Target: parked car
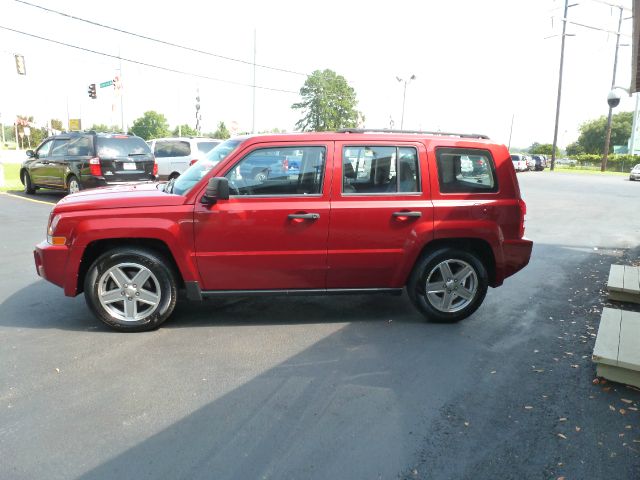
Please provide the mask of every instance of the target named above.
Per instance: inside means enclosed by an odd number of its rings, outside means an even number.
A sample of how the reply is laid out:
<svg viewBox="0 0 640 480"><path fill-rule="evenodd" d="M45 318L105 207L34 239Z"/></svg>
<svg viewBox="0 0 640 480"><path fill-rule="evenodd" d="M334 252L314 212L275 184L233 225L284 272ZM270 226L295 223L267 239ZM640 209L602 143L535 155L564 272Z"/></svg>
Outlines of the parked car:
<svg viewBox="0 0 640 480"><path fill-rule="evenodd" d="M206 296L372 293L401 294L404 289L417 309L431 321L454 322L469 316L481 305L489 287L496 287L528 264L533 243L524 237L526 206L511 168L502 168L510 161L507 148L480 135L433 133L404 133L349 129L337 132L247 136L226 140L170 183L92 190L65 197L52 210L47 227L47 239L35 247L34 257L38 275L63 288L67 297L84 293L89 308L102 321L121 332L155 329L171 315L181 289L188 299L199 300ZM265 159L278 166L264 176L252 175L253 166ZM467 176L463 171L463 162L483 160L477 175ZM283 159L297 158L297 174L281 167Z"/></svg>
<svg viewBox="0 0 640 480"><path fill-rule="evenodd" d="M533 170L538 171L543 171L547 166L547 161L545 156L544 155L536 154L532 154L531 158L533 162Z"/></svg>
<svg viewBox="0 0 640 480"><path fill-rule="evenodd" d="M556 165L575 166L577 165L577 160L568 158L558 158L560 159L556 159L555 163Z"/></svg>
<svg viewBox="0 0 640 480"><path fill-rule="evenodd" d="M157 166L150 149L142 138L130 135L89 132L73 132L53 136L46 139L35 150L27 150L27 160L23 162L20 171L20 176L25 193L32 194L39 188L48 188L65 190L69 193L75 193L84 189L130 182L154 181L157 174Z"/></svg>
<svg viewBox="0 0 640 480"><path fill-rule="evenodd" d="M178 137L174 138L163 138L150 140L147 142L152 150L158 164L158 174L160 180L167 180L178 176L183 172L191 165L203 157L217 145L221 143L223 140L207 138L208 137Z"/></svg>
<svg viewBox="0 0 640 480"><path fill-rule="evenodd" d="M517 171L515 172L521 172L526 171L530 168L529 167L527 163L526 156L521 154L512 154L511 157L514 169Z"/></svg>
<svg viewBox="0 0 640 480"><path fill-rule="evenodd" d="M631 181L640 180L640 164L638 164L634 166L630 173L629 181L630 180Z"/></svg>

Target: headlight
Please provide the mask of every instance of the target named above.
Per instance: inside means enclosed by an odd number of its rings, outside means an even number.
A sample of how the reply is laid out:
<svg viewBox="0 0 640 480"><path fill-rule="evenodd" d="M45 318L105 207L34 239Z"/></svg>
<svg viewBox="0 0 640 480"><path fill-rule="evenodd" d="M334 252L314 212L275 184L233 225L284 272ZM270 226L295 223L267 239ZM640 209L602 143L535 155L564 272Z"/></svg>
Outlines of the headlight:
<svg viewBox="0 0 640 480"><path fill-rule="evenodd" d="M60 219L60 215L55 215L51 220L51 215L49 225L47 231L47 242L52 245L66 245L66 237L60 236L55 236L55 231Z"/></svg>

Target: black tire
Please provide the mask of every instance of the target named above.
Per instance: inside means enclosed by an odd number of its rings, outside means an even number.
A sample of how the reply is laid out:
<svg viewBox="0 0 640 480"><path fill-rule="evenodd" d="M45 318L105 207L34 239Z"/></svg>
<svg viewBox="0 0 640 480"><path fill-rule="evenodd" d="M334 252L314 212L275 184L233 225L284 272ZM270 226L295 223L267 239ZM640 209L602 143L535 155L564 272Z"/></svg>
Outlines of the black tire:
<svg viewBox="0 0 640 480"><path fill-rule="evenodd" d="M459 321L473 314L483 302L488 286L488 276L486 268L480 259L473 253L453 248L442 248L425 254L417 261L407 285L407 292L414 306L429 320L435 322L450 323ZM432 284L442 283L442 307L444 307L445 295L449 295L450 309L440 309L434 303L440 300L440 293L436 292L426 295L427 280L431 280ZM448 261L449 270L454 276L449 283L444 283L446 279L438 266ZM457 285L456 274L462 274L472 271ZM468 299L458 295L458 290L467 294L472 293ZM464 270L466 266L470 267L470 270ZM458 270L454 270L457 266L462 267Z"/></svg>
<svg viewBox="0 0 640 480"><path fill-rule="evenodd" d="M67 193L70 194L79 192L82 188L80 183L76 176L72 174L67 179ZM76 191L75 186L77 186L77 190Z"/></svg>
<svg viewBox="0 0 640 480"><path fill-rule="evenodd" d="M161 256L153 252L136 248L119 248L107 252L100 256L89 268L84 281L84 289L86 302L93 313L102 321L114 329L123 332L136 332L152 330L157 328L171 315L177 300L177 287L175 278L172 271L166 266L169 262ZM130 283L127 288L115 282L113 278L107 275L108 271L116 266L130 280L134 280L135 273L145 270L153 274L139 286ZM127 307L125 298L131 298L135 309L142 303L141 318L127 320L119 317L113 312L120 310L125 316ZM109 292L117 294L122 287L122 300L111 300L107 308L100 300L100 291L107 290L102 292L104 298ZM142 298L133 296L141 293L155 295L159 297L154 308L147 306Z"/></svg>
<svg viewBox="0 0 640 480"><path fill-rule="evenodd" d="M25 194L35 194L36 190L32 182L29 174L27 170L23 170L22 174L22 182L24 186L24 190L23 190Z"/></svg>

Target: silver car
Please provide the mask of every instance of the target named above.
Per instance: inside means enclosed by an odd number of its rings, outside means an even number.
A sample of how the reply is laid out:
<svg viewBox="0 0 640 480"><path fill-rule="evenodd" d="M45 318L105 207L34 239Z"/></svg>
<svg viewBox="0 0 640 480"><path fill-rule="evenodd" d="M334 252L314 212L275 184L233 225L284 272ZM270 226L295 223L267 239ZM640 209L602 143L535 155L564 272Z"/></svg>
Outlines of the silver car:
<svg viewBox="0 0 640 480"><path fill-rule="evenodd" d="M175 178L185 171L189 166L205 156L211 150L224 140L215 139L204 137L177 137L173 138L165 138L155 139L147 141L153 152L158 166L158 179L163 180Z"/></svg>
<svg viewBox="0 0 640 480"><path fill-rule="evenodd" d="M638 164L634 166L630 173L629 181L630 180L631 181L640 180L640 164Z"/></svg>

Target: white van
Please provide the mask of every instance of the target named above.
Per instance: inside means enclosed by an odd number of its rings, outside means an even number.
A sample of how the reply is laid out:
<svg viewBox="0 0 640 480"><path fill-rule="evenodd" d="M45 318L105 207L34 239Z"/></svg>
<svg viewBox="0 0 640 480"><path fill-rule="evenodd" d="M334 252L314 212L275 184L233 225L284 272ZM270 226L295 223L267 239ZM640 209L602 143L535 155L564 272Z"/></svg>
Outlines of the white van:
<svg viewBox="0 0 640 480"><path fill-rule="evenodd" d="M166 180L177 177L191 165L201 158L223 140L209 138L207 137L175 137L173 138L165 138L155 139L147 141L155 157L158 167L158 179L162 180Z"/></svg>

